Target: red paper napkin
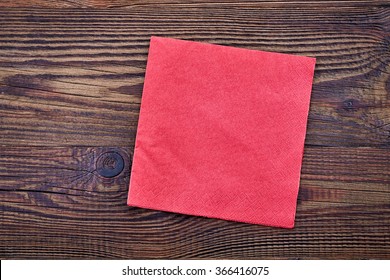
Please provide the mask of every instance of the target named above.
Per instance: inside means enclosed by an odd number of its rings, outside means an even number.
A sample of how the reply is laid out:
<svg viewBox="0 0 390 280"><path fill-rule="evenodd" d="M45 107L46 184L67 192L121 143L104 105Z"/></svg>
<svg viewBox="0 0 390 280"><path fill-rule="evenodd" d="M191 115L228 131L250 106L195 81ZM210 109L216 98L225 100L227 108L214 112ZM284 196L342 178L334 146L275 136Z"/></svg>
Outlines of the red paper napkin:
<svg viewBox="0 0 390 280"><path fill-rule="evenodd" d="M272 226L292 228L294 223L311 89L315 63L315 58L243 49L153 36L151 39L131 174L128 205L152 209Z"/></svg>

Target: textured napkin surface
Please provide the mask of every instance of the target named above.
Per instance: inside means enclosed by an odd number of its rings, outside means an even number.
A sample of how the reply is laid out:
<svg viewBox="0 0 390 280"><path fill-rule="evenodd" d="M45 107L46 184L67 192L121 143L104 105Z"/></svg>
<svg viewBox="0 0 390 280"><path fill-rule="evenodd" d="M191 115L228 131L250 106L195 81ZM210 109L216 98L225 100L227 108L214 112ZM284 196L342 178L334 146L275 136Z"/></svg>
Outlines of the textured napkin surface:
<svg viewBox="0 0 390 280"><path fill-rule="evenodd" d="M292 228L294 224L311 90L315 64L314 58L251 50L152 36L150 45L129 188L128 205L151 209L279 227Z"/></svg>

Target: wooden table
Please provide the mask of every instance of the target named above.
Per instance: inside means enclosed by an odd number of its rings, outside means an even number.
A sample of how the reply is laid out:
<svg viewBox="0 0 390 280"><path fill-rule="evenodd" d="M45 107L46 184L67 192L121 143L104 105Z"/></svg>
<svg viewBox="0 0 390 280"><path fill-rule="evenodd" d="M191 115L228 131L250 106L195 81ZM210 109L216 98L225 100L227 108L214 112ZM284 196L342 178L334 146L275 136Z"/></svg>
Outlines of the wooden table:
<svg viewBox="0 0 390 280"><path fill-rule="evenodd" d="M0 253L1 259L102 258L192 258L343 259L390 259L390 3L386 1L239 1L183 1L174 0L146 1L104 0L43 1L7 0L0 2ZM295 229L289 230L127 207L126 202L132 153L136 131L150 35L165 36L246 48L317 57ZM124 167L116 170L123 160Z"/></svg>

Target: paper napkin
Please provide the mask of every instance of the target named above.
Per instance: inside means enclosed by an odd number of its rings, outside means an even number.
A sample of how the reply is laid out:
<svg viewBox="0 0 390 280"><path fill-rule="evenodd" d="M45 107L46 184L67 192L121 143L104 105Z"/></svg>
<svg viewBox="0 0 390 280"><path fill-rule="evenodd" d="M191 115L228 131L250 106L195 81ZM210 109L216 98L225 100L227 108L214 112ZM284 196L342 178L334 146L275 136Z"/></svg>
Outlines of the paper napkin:
<svg viewBox="0 0 390 280"><path fill-rule="evenodd" d="M314 58L238 48L152 36L150 44L129 188L128 205L151 209L279 227L292 228L294 223L310 98L315 62Z"/></svg>

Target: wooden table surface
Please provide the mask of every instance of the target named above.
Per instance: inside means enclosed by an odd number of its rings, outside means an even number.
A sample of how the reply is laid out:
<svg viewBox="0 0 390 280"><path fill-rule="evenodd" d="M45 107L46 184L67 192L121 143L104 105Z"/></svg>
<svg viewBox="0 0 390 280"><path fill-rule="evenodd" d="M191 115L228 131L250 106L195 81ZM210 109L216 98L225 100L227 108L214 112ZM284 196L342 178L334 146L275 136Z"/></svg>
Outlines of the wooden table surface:
<svg viewBox="0 0 390 280"><path fill-rule="evenodd" d="M147 258L352 259L390 259L390 3L386 1L215 1L211 0L195 1L162 0L156 1L94 0L50 1L4 0L0 4L0 259L36 258L43 259ZM245 48L311 56L317 58L296 218L296 227L292 230L267 227L128 207L126 200L150 35L173 37ZM118 174L105 172L120 164L123 157L124 169Z"/></svg>

